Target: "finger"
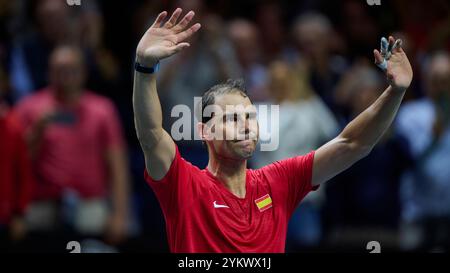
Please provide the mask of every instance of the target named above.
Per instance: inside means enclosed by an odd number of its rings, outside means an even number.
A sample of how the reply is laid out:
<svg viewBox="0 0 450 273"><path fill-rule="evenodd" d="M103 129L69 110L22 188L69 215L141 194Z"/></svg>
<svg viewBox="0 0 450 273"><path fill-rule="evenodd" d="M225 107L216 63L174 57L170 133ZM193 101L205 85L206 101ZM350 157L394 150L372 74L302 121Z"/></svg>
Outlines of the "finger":
<svg viewBox="0 0 450 273"><path fill-rule="evenodd" d="M390 57L392 53L393 46L395 42L394 38L391 36L389 36L388 41L388 46L385 58L386 59L388 60Z"/></svg>
<svg viewBox="0 0 450 273"><path fill-rule="evenodd" d="M167 15L167 13L168 12L164 11L160 13L159 14L154 22L151 27L159 27L164 19Z"/></svg>
<svg viewBox="0 0 450 273"><path fill-rule="evenodd" d="M195 15L194 11L189 11L183 18L174 28L175 30L180 31L184 30L191 21L192 19Z"/></svg>
<svg viewBox="0 0 450 273"><path fill-rule="evenodd" d="M197 23L195 24L186 30L181 32L176 35L177 39L178 42L182 41L188 38L193 34L200 29L201 25L200 23Z"/></svg>
<svg viewBox="0 0 450 273"><path fill-rule="evenodd" d="M163 25L163 27L168 28L172 28L176 23L178 19L182 12L182 10L181 8L177 8L173 13L169 20Z"/></svg>
<svg viewBox="0 0 450 273"><path fill-rule="evenodd" d="M383 58L383 57L379 51L375 49L374 52L375 63L378 67L384 71L388 70L387 69L387 62L385 58Z"/></svg>
<svg viewBox="0 0 450 273"><path fill-rule="evenodd" d="M388 44L388 42L386 38L384 37L382 37L381 40L380 48L381 52L381 56L385 57L387 52Z"/></svg>
<svg viewBox="0 0 450 273"><path fill-rule="evenodd" d="M393 36L389 36L388 40L389 44L389 48L390 46L391 50L395 42L395 40Z"/></svg>
<svg viewBox="0 0 450 273"><path fill-rule="evenodd" d="M396 52L401 52L402 42L402 40L401 39L397 39L394 44L393 46L393 50L391 51Z"/></svg>
<svg viewBox="0 0 450 273"><path fill-rule="evenodd" d="M190 44L186 42L183 42L169 48L169 49L171 52L171 54L174 54L190 46Z"/></svg>
<svg viewBox="0 0 450 273"><path fill-rule="evenodd" d="M374 53L375 63L375 64L379 64L383 62L384 59L379 51L375 49L373 53Z"/></svg>

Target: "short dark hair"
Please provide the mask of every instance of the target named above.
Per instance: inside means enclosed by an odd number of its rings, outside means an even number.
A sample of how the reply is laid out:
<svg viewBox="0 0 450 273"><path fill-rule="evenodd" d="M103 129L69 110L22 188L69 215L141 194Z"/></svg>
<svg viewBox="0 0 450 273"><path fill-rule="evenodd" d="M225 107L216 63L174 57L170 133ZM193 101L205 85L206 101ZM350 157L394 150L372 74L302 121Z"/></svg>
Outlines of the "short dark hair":
<svg viewBox="0 0 450 273"><path fill-rule="evenodd" d="M198 120L203 123L207 123L212 117L204 117L203 113L206 107L215 103L216 96L220 95L236 93L240 94L245 97L248 97L246 88L245 83L243 79L239 78L240 79L229 79L225 82L213 86L209 89L203 94L201 102L198 106L200 109L201 104L201 111L198 111L199 115Z"/></svg>

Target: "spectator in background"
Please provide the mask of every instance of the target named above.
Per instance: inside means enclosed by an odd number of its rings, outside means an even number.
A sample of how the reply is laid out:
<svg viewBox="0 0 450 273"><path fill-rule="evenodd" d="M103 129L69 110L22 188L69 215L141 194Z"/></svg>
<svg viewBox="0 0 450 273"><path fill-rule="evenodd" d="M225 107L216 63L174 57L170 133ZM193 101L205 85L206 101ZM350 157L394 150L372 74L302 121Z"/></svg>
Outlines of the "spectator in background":
<svg viewBox="0 0 450 273"><path fill-rule="evenodd" d="M126 234L126 228L128 208L128 186L129 182L125 147L120 124L114 105L110 100L94 94L83 87L85 76L83 56L79 47L63 46L55 49L49 60L50 85L23 100L17 105L16 112L21 119L27 131L27 137L36 172L38 186L34 197L34 201L27 216L27 221L32 231L53 232L66 224L82 237L90 236L105 238L107 242L115 244L120 242Z"/></svg>
<svg viewBox="0 0 450 273"><path fill-rule="evenodd" d="M337 116L341 113L335 104L333 92L337 83L344 72L347 68L347 62L343 57L333 54L333 41L335 37L335 33L330 22L324 15L317 13L306 13L299 16L294 23L292 29L294 44L296 47L299 55L296 59L306 64L310 73L310 82L313 88L326 104Z"/></svg>
<svg viewBox="0 0 450 273"><path fill-rule="evenodd" d="M72 22L73 18L70 12L69 7L64 1L54 0L41 0L29 3L36 28L27 30L23 33L18 34L13 43L11 55L10 73L14 99L18 100L25 96L34 90L44 87L47 83L47 70L42 67L48 67L48 56L55 45L74 41L74 31Z"/></svg>
<svg viewBox="0 0 450 273"><path fill-rule="evenodd" d="M243 77L246 83L250 97L255 101L264 101L268 99L267 87L267 74L266 67L263 65L262 50L261 46L262 42L258 28L253 22L242 19L235 19L228 24L228 31L230 38L233 43L239 63L242 69Z"/></svg>
<svg viewBox="0 0 450 273"><path fill-rule="evenodd" d="M328 224L332 226L328 243L333 247L344 246L357 249L361 248L361 242L376 240L382 244L384 248L398 248L398 229L400 213L400 201L399 192L401 175L405 169L409 167L412 160L409 153L406 139L399 135L395 130L390 129L381 139L369 155L353 165L351 171L345 171L334 178L337 183L330 183L327 189L327 196L326 217ZM372 104L379 97L384 86L382 76L370 66L368 61L363 60L357 63L347 72L339 83L336 90L336 102L349 110L349 120L353 119Z"/></svg>
<svg viewBox="0 0 450 273"><path fill-rule="evenodd" d="M24 239L26 233L26 229L23 217L31 197L33 182L30 160L27 149L22 129L17 118L11 111L4 99L6 95L7 86L6 76L0 67L0 250L11 250L15 242Z"/></svg>
<svg viewBox="0 0 450 273"><path fill-rule="evenodd" d="M366 1L352 0L345 0L340 2L338 13L341 17L341 28L338 30L343 34L345 41L349 48L348 52L346 52L347 58L351 59L355 59L366 56L367 52L372 51L373 43L381 34L380 31L380 26L383 26L388 21L386 13L380 12L381 15L377 21L373 16L374 9L369 6ZM390 3L384 3L387 7ZM405 3L405 6L410 5Z"/></svg>
<svg viewBox="0 0 450 273"><path fill-rule="evenodd" d="M329 140L336 136L338 132L338 124L331 112L319 97L315 94L308 81L308 74L305 66L298 63L294 66L282 61L275 61L269 67L269 89L273 104L279 104L280 115L279 120L279 146L275 151L267 152L256 152L252 162L256 169L279 160L292 157L299 154L305 154L316 149ZM288 250L293 251L303 248L312 248L318 246L322 238L322 224L320 210L324 201L324 184L318 191L310 193L304 200L294 214L289 225L288 235L291 239L287 246Z"/></svg>
<svg viewBox="0 0 450 273"><path fill-rule="evenodd" d="M281 6L278 1L261 1L263 2L256 7L256 16L255 21L261 31L261 35L264 42L261 44L264 52L263 56L264 58L264 63L269 63L274 60L282 57L285 53L286 38L285 34L285 27L283 19L285 14L284 14Z"/></svg>
<svg viewBox="0 0 450 273"><path fill-rule="evenodd" d="M124 97L120 94L122 90L118 87L123 76L120 68L119 61L109 48L107 48L104 42L104 20L102 12L99 7L96 0L89 0L81 5L81 12L76 16L75 23L77 27L75 33L77 37L76 39L83 49L83 53L87 56L86 60L88 69L87 86L99 93L117 101Z"/></svg>
<svg viewBox="0 0 450 273"><path fill-rule="evenodd" d="M403 219L405 226L405 232L412 231L414 227L419 227L419 241L409 241L406 236L403 241L405 249L419 247L427 251L444 248L449 251L450 243L450 170L449 165L450 157L450 58L447 52L440 52L432 55L424 67L424 73L426 97L422 99L405 104L400 110L397 123L398 131L407 138L410 144L412 154L415 160L415 167L405 174L403 182L402 195L404 204Z"/></svg>
<svg viewBox="0 0 450 273"><path fill-rule="evenodd" d="M116 95L116 87L120 79L120 71L118 62L110 50L105 47L103 41L103 17L96 0L87 1L77 9L71 8L64 0L40 0L33 2L28 2L37 27L31 28L24 33L17 34L12 47L10 66L11 74L11 81L14 91L13 98L17 101L33 91L38 90L48 85L48 75L46 70L41 67L48 67L49 55L58 44L77 43L82 47L83 53L87 56L86 60L87 74L87 85L97 91L112 97Z"/></svg>

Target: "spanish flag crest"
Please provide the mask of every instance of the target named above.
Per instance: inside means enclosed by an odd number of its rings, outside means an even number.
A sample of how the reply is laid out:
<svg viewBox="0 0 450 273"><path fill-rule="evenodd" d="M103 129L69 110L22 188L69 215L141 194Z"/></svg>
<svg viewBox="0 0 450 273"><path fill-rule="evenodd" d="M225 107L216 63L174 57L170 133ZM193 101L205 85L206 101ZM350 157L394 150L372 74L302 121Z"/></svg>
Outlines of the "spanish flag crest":
<svg viewBox="0 0 450 273"><path fill-rule="evenodd" d="M260 212L264 211L272 207L272 200L269 194L267 194L255 200L255 203L258 208Z"/></svg>

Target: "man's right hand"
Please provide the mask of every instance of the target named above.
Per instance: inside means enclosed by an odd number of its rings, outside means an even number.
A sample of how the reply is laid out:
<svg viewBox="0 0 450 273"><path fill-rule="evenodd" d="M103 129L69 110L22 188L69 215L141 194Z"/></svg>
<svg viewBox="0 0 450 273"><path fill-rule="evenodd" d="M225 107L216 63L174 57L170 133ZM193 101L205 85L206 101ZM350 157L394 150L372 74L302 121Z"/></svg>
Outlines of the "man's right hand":
<svg viewBox="0 0 450 273"><path fill-rule="evenodd" d="M177 8L173 13L168 21L164 23L163 22L167 15L166 10L160 13L153 24L145 33L141 39L137 47L136 57L138 62L143 65L149 67L153 66L160 60L176 53L189 46L189 43L183 42L194 33L200 29L201 25L197 23L188 28L187 27L194 16L194 11L189 11L179 22L178 20L182 12L182 8Z"/></svg>

